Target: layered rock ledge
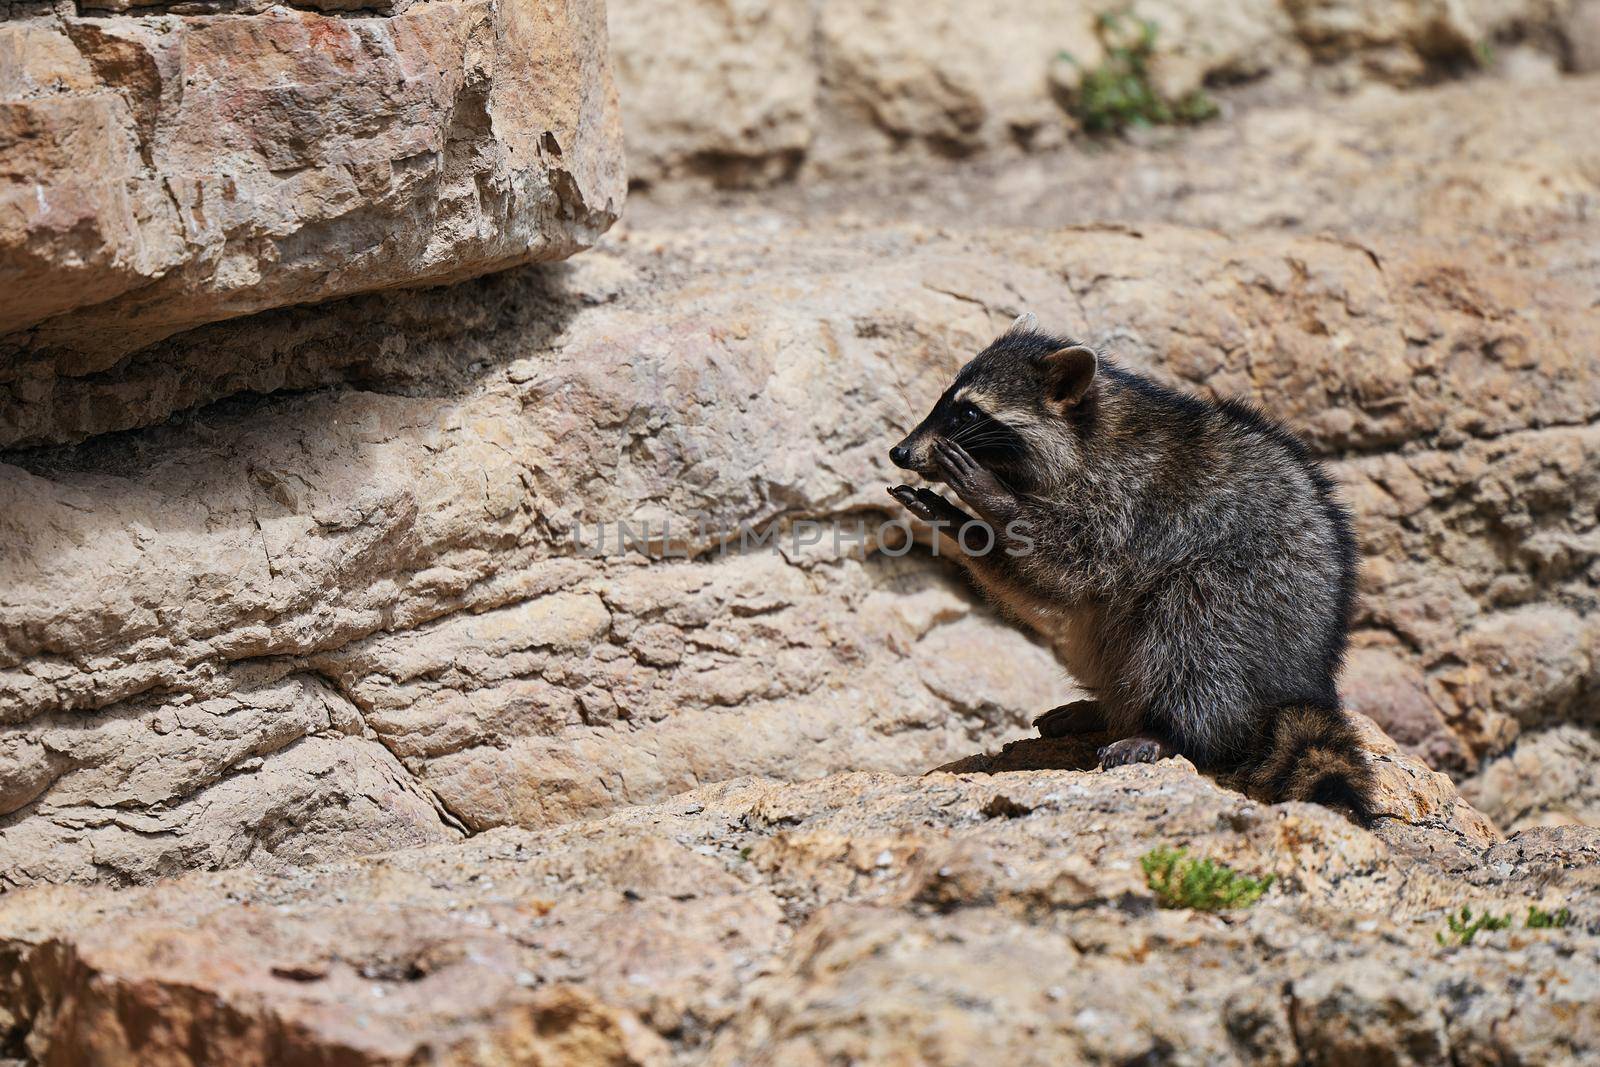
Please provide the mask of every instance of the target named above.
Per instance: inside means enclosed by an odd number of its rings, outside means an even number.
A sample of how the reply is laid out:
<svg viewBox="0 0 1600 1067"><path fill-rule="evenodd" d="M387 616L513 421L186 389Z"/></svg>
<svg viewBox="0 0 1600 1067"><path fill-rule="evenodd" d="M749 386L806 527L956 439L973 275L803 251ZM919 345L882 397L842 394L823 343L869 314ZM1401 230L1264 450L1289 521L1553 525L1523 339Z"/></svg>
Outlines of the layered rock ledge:
<svg viewBox="0 0 1600 1067"><path fill-rule="evenodd" d="M1072 75L1097 60L1099 1L986 3L977 40L971 0L614 5L646 200L607 237L624 185L598 4L574 0L120 0L65 6L13 0L0 17L0 368L0 1060L63 1064L352 1064L1588 1063L1600 1055L1600 829L1600 798L1600 362L1600 153L1588 127L1600 80L1559 78L1550 56L1585 63L1576 28L1595 0L1135 2L1164 28L1152 69L1166 91L1246 78L1254 101L1216 126L1089 151L1059 150ZM1364 594L1343 687L1364 728L1380 787L1370 827L1321 806L1265 804L1179 761L1093 772L1094 739L1026 739L1031 717L1074 694L1050 648L987 611L953 566L891 526L886 452L973 351L1023 310L1177 386L1254 399L1302 432L1358 515ZM1168 846L1273 882L1254 906L1216 913L1161 906L1140 861ZM687 176L734 184L865 169L867 177L713 197ZM1388 88L1485 65L1504 77L1400 93ZM1285 86L1365 86L1331 107ZM1467 908L1498 921L1468 939L1450 922Z"/></svg>
<svg viewBox="0 0 1600 1067"><path fill-rule="evenodd" d="M618 111L599 0L422 0L383 7L331 4L324 10L246 4L122 5L62 15L52 11L0 21L0 357L0 398L9 440L29 440L71 424L51 402L52 379L103 372L130 351L195 325L270 308L375 290L461 279L531 261L559 259L588 246L617 217L624 193Z"/></svg>

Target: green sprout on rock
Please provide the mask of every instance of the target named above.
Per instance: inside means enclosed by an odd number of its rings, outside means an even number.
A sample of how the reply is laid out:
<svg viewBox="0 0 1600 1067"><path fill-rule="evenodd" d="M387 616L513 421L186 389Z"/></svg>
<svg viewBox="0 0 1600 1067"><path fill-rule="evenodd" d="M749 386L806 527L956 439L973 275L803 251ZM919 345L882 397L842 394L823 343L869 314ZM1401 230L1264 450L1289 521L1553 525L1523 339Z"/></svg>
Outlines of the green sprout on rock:
<svg viewBox="0 0 1600 1067"><path fill-rule="evenodd" d="M1124 12L1102 14L1097 22L1097 33L1105 47L1106 59L1100 66L1085 71L1068 108L1086 131L1093 133L1115 133L1131 127L1199 123L1219 115L1218 107L1202 90L1194 90L1175 100L1163 96L1151 81L1150 70L1158 28L1153 22ZM1077 60L1063 51L1061 58L1077 67Z"/></svg>
<svg viewBox="0 0 1600 1067"><path fill-rule="evenodd" d="M1525 923L1527 929L1563 928L1569 925L1573 919L1569 908L1563 907L1553 913L1534 905L1530 905Z"/></svg>
<svg viewBox="0 0 1600 1067"><path fill-rule="evenodd" d="M1470 945L1480 931L1497 931L1510 927L1513 921L1509 915L1496 916L1486 912L1475 916L1469 906L1463 906L1458 914L1447 915L1447 931L1436 932L1436 940L1441 945Z"/></svg>
<svg viewBox="0 0 1600 1067"><path fill-rule="evenodd" d="M1247 876L1209 858L1197 860L1189 857L1184 849L1160 847L1142 856L1141 863L1148 886L1155 894L1161 906L1214 912L1250 906L1260 899L1274 881L1272 874L1260 879Z"/></svg>
<svg viewBox="0 0 1600 1067"><path fill-rule="evenodd" d="M1511 915L1496 916L1489 913L1474 915L1469 907L1463 906L1458 913L1446 915L1447 929L1436 933L1438 943L1445 946L1469 946L1480 931L1496 931L1510 928L1514 923ZM1573 918L1570 908L1562 907L1553 912L1535 905L1530 905L1524 923L1524 929L1560 929L1572 924Z"/></svg>

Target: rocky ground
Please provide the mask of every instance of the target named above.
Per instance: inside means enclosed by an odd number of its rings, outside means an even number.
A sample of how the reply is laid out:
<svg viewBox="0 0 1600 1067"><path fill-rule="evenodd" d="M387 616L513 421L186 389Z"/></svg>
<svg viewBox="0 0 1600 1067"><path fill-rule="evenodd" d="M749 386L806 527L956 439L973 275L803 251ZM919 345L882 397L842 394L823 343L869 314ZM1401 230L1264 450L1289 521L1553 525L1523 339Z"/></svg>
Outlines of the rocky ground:
<svg viewBox="0 0 1600 1067"><path fill-rule="evenodd" d="M1225 121L1185 133L733 195L653 187L592 253L452 287L289 308L184 333L102 368L28 370L26 388L0 392L0 856L0 919L0 1052L50 1063L939 1062L1583 1062L1600 1045L1597 740L1600 554L1600 154L1588 128L1600 82L1540 74L1310 100L1239 99ZM1175 763L1094 773L1072 747L1021 742L1033 715L1074 695L1047 647L988 613L949 565L889 529L887 446L914 422L962 360L1024 309L1178 385L1255 398L1299 429L1336 474L1359 518L1364 600L1344 688L1399 744L1371 740L1385 776L1384 816L1368 831L1321 807L1264 805ZM1254 908L1220 914L1156 907L1138 860L1167 844L1278 880ZM586 554L570 533L621 520L656 533L645 552ZM1435 940L1463 905L1518 920L1463 947ZM799 523L861 523L863 544L797 543ZM1526 929L1529 905L1574 915L1565 929ZM720 551L742 528L778 546Z"/></svg>
<svg viewBox="0 0 1600 1067"><path fill-rule="evenodd" d="M0 901L0 1021L12 1052L46 1063L637 1064L1006 1063L1578 1063L1600 1047L1600 834L1569 828L1533 830L1506 840L1456 797L1447 780L1373 737L1382 812L1370 833L1316 805L1263 806L1201 777L1184 761L1098 772L1004 770L1028 762L1025 742L995 762L1000 773L844 774L791 786L745 778L549 831L499 829L469 842L267 876L256 872L198 875L145 890L39 889ZM1156 845L1179 846L1275 881L1260 904L1220 914L1157 906L1139 859ZM1448 913L1465 906L1518 920L1465 946L1439 944ZM1529 905L1581 916L1565 929L1527 929Z"/></svg>

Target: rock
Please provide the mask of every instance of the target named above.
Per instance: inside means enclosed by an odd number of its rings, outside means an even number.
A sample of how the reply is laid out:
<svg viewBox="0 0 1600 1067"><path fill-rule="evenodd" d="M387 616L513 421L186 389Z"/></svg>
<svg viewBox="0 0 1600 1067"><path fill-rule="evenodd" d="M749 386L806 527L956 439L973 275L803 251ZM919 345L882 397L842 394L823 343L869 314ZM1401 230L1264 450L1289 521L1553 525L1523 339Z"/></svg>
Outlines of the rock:
<svg viewBox="0 0 1600 1067"><path fill-rule="evenodd" d="M1366 233L1425 234L1430 241L1405 253L1414 265L1400 283L1425 288L1401 328L1427 337L1449 328L1472 343L1450 366L1468 396L1452 397L1412 425L1490 420L1484 428L1580 421L1594 392L1583 358L1600 340L1590 319L1570 311L1592 297L1582 235L1600 200L1592 175L1600 161L1573 118L1600 104L1600 80L1582 79L1549 88L1451 86L1419 96L1360 97L1341 108L1337 121L1304 106L1252 111L1233 124L1199 131L1178 150L1127 149L1097 157L1062 152L976 176L961 170L923 171L918 181L809 186L792 197L769 191L760 204L823 231L842 219L873 222L951 219L987 227L1057 227L1125 221L1136 230L1101 254L1125 254L1144 246L1136 234L1158 221L1238 233L1286 226L1313 236L1327 229L1349 240L1352 270L1371 247ZM620 279L598 277L604 270L637 276L650 262L610 257L572 268L548 268L537 283L487 285L474 309L441 297L412 297L395 308L381 295L334 304L313 315L289 310L246 324L213 326L204 338L152 346L100 373L60 376L43 363L18 366L11 391L0 390L0 446L38 445L140 426L240 390L306 389L354 378L388 389L463 388L473 380L472 365L507 361L485 347L494 331L518 328L532 351L551 341L584 304L612 299ZM635 225L648 229L725 230L722 209L666 190L634 204ZM1380 351L1362 351L1368 395L1408 387L1400 337L1392 334ZM1357 305L1355 314L1337 307L1342 279L1309 279L1305 300L1320 300L1331 329L1390 328ZM1230 351L1262 334L1245 334L1218 310L1204 342L1181 338L1178 352L1212 348L1203 377ZM1487 320L1456 310L1460 256L1494 271L1494 282L1471 298ZM1549 256L1549 264L1498 272L1507 231L1540 237L1523 258ZM1527 363L1534 351L1550 358L1563 389L1498 396L1497 390L1536 380ZM1354 300L1378 300L1388 282L1382 269L1362 275ZM1307 330L1299 346L1318 367L1329 360L1319 335ZM1288 295L1257 285L1239 295L1265 306ZM1119 275L1098 283L1129 288L1138 281ZM1238 390L1251 384L1231 377L1217 387ZM1108 338L1120 324L1108 319L1097 327ZM1396 446L1413 427L1394 426ZM1516 327L1502 338L1501 318ZM1279 271L1270 284L1294 280ZM1237 303L1231 291L1213 298Z"/></svg>
<svg viewBox="0 0 1600 1067"><path fill-rule="evenodd" d="M149 856L97 869L78 822L145 736L189 765L116 801L199 811L210 782L265 750L332 731L331 718L246 706L226 722L246 736L225 746L207 743L208 722L191 707L297 681L335 693L335 705L401 759L442 812L433 834L516 821L545 823L743 773L823 774L842 765L921 768L1025 723L1060 686L1058 667L1043 649L976 610L947 574L885 557L794 566L772 550L644 567L626 560L583 559L566 530L656 511L687 531L699 516L725 530L784 516L837 496L864 495L892 412L869 407L824 415L813 402L838 387L763 333L729 361L720 329L698 312L670 327L652 301L615 318L603 313L572 338L582 348L489 372L496 384L477 400L371 395L304 397L277 419L246 409L222 417L255 443L220 466L182 446L168 452L179 499L152 483L100 512L102 481L73 488L7 467L20 509L42 524L7 529L34 546L7 559L7 587L34 591L6 601L5 612L44 643L8 647L4 707L17 750L37 755L18 776L1 851L17 878L137 878L184 848L204 867L237 854L199 850L187 836L213 830L189 818L171 818L161 839L116 824L99 829L94 851ZM918 678L965 641L1008 663L1005 686L985 696L957 677L931 690ZM732 389L766 397L743 425L683 423L675 413ZM648 451L606 458L608 427L633 421L655 426ZM273 816L273 779L243 777L237 788L259 787L260 822L232 830L246 840ZM50 648L125 648L84 671L67 668ZM374 837L415 832L405 810L370 812ZM71 532L74 492L91 494L99 533ZM854 368L839 373L870 376L876 348L852 341ZM470 317L481 313L475 291L436 297ZM339 854L351 843L307 832L305 847ZM646 379L617 373L644 353L654 362ZM83 585L81 574L126 571L125 580ZM809 461L791 447L798 435L818 442ZM768 456L758 471L722 458ZM570 484L564 471L594 469L594 480ZM801 420L787 439L772 432L787 417ZM70 706L95 711L91 720L54 714ZM53 483L69 495L36 510ZM41 851L58 858L48 874L37 871ZM683 477L684 463L724 475ZM59 580L80 590L61 602Z"/></svg>
<svg viewBox="0 0 1600 1067"><path fill-rule="evenodd" d="M1507 21L1507 5L1496 0L1474 0L1470 2L1440 5L1424 0L1403 0L1396 2L1365 0L1289 0L1284 5L1300 38L1315 50L1327 53L1347 53L1362 49L1401 44L1422 55L1443 58L1469 56L1474 45L1483 40L1495 24Z"/></svg>
<svg viewBox="0 0 1600 1067"><path fill-rule="evenodd" d="M1417 848L1426 838L1430 852L1453 848L1475 853L1503 839L1495 825L1461 798L1449 777L1400 752L1398 746L1369 718L1357 712L1351 714L1358 726L1361 744L1373 773L1374 788L1370 800L1375 832L1387 838L1394 837L1393 826L1403 827L1392 843L1398 848ZM937 772L960 774L997 774L1048 769L1090 770L1098 766L1097 750L1113 738L1103 733L1060 738L1031 738L1010 742L997 752L972 755L937 768ZM1241 776L1230 774L1218 778L1223 786L1249 792L1249 785Z"/></svg>
<svg viewBox="0 0 1600 1067"><path fill-rule="evenodd" d="M1600 824L1600 743L1591 724L1565 724L1522 735L1504 757L1494 761L1480 774L1463 782L1463 789L1472 802L1500 824L1514 831L1537 826L1577 823L1590 826Z"/></svg>
<svg viewBox="0 0 1600 1067"><path fill-rule="evenodd" d="M1296 1062L1304 1048L1337 1062L1402 1048L1424 1063L1447 1057L1576 1063L1599 1043L1596 854L1600 831L1573 828L1440 857L1424 847L1434 831L1397 816L1380 838L1315 805L1266 806L1211 784L1179 760L1106 772L1035 771L997 775L844 775L793 785L748 779L704 788L662 803L542 831L501 829L464 842L290 871L202 874L131 891L42 887L0 897L0 990L10 1051L48 1062L261 1063L290 1057L367 1064L411 1063L423 1053L460 1063L622 1063L966 1062L998 1054L1015 1063L1126 1061L1181 1047L1199 1059ZM1176 845L1276 882L1256 906L1221 916L1155 907L1137 861L1156 845ZM1470 947L1441 948L1433 936L1461 905L1523 917L1529 904L1569 907L1579 920L1570 928L1482 933Z"/></svg>
<svg viewBox="0 0 1600 1067"><path fill-rule="evenodd" d="M732 3L703 0L667 5L641 0L612 0L607 4L611 41L622 98L630 179L644 183L703 176L721 184L760 184L787 176L809 148L816 126L817 71L812 55L813 17L809 4L791 0L775 3L741 0Z"/></svg>
<svg viewBox="0 0 1600 1067"><path fill-rule="evenodd" d="M978 8L962 0L846 2L821 3L817 16L817 60L824 93L820 121L826 123L826 134L815 138L814 158L822 169L854 169L909 146L944 155L961 155L1039 138L1043 144L1060 143L1065 116L1048 89L1051 63L1062 52L1089 67L1100 63L1104 51L1094 31L1095 13L1089 5L1052 3L1047 0L1011 0ZM974 32L974 21L982 21L983 33Z"/></svg>
<svg viewBox="0 0 1600 1067"><path fill-rule="evenodd" d="M1508 49L1494 56L1495 70L1498 76L1517 84L1534 85L1549 85L1558 84L1563 76L1559 57L1534 47L1522 46Z"/></svg>
<svg viewBox="0 0 1600 1067"><path fill-rule="evenodd" d="M575 0L536 9L523 0L423 0L379 13L327 14L278 6L247 14L142 14L24 18L0 24L0 99L6 131L0 166L8 191L0 205L0 277L14 294L0 315L0 386L20 403L44 400L38 383L52 375L79 376L104 370L130 351L191 326L267 308L404 285L438 284L534 260L559 259L591 244L616 217L623 195L619 125L599 3Z"/></svg>
<svg viewBox="0 0 1600 1067"><path fill-rule="evenodd" d="M1576 0L1571 5L1562 28L1567 48L1568 69L1575 73L1585 74L1600 72L1600 3L1595 0Z"/></svg>
<svg viewBox="0 0 1600 1067"><path fill-rule="evenodd" d="M368 319L357 342L332 347L352 309L290 311L255 323L256 349L283 352L285 375L336 381L364 344L406 352L402 383L383 393L353 388L221 405L134 436L22 454L0 470L0 603L5 619L0 711L14 768L0 777L10 822L0 830L0 867L11 880L141 880L175 868L320 856L513 824L544 826L742 774L811 777L851 767L907 772L1016 737L1039 712L1074 696L1047 650L979 609L944 561L859 550L893 545L884 450L942 387L960 353L974 351L1024 306L1180 383L1255 396L1305 430L1319 452L1360 454L1334 466L1359 514L1367 573L1362 643L1401 634L1387 661L1353 660L1410 682L1412 751L1491 757L1512 741L1496 702L1456 676L1498 662L1504 641L1489 641L1511 582L1530 611L1577 611L1593 566L1595 395L1562 344L1585 335L1589 298L1577 282L1543 284L1539 318L1494 310L1496 346L1541 346L1542 362L1479 362L1485 319L1442 299L1499 309L1542 284L1537 267L1446 265L1444 251L1398 242L1374 253L1334 240L1259 235L1234 239L1182 228L945 234L888 226L717 241L674 231L634 232L589 264L432 293ZM312 737L364 752L409 779L407 807L354 809L365 827L305 828L302 844L248 849L273 819L276 779L233 771ZM594 556L571 535L624 519L679 557L646 566L637 553ZM167 348L168 366L205 368L230 383L232 351L209 330ZM1567 673L1529 669L1518 684L1529 706L1557 714L1581 692ZM256 807L222 833L198 815L223 778ZM795 522L838 519L859 538L798 550ZM264 697L289 685L325 694L327 710L286 716ZM772 525L782 545L738 552L738 534ZM153 838L127 820L149 811L169 833ZM1389 704L1392 680L1361 699Z"/></svg>
<svg viewBox="0 0 1600 1067"><path fill-rule="evenodd" d="M1599 198L1593 176L1600 151L1582 137L1574 116L1600 104L1600 78L1566 78L1554 85L1511 85L1484 79L1403 92L1373 87L1341 99L1336 110L1308 101L1242 108L1231 119L1186 130L1177 143L1116 145L1114 150L1090 153L1071 146L1015 159L918 164L914 180L895 172L767 190L757 198L707 198L692 187L662 187L631 204L633 224L710 227L736 209L742 219L799 219L818 228L844 219L1029 229L1121 224L1136 233L1159 222L1213 229L1234 235L1265 229L1314 235L1333 234L1369 248L1372 235L1423 237L1434 246L1459 246L1476 262L1504 262L1510 234L1522 256L1564 258L1564 281L1585 277L1586 239ZM1539 294L1528 293L1514 306L1535 307Z"/></svg>
<svg viewBox="0 0 1600 1067"><path fill-rule="evenodd" d="M781 179L886 172L902 192L908 175L939 159L985 155L1002 162L1062 145L1076 127L1063 105L1107 53L1096 22L1107 14L1142 19L1155 28L1149 71L1152 84L1174 100L1202 86L1270 79L1279 87L1411 85L1484 64L1496 36L1516 36L1554 53L1564 32L1576 64L1583 53L1583 16L1542 0L1474 0L1444 4L1428 0L1252 0L1223 5L1186 0L847 0L678 4L668 9L637 0L616 0L610 18L630 148L630 176L646 184L693 177L722 186L767 185ZM1497 76L1520 82L1545 79L1554 62L1528 45L1491 67ZM1324 110L1295 132L1312 137L1332 119Z"/></svg>
<svg viewBox="0 0 1600 1067"><path fill-rule="evenodd" d="M1024 309L1180 386L1253 398L1294 425L1330 464L1359 519L1364 597L1345 686L1352 708L1380 719L1409 751L1459 775L1482 774L1519 736L1579 716L1594 685L1585 642L1596 575L1600 385L1593 373L1597 276L1582 205L1596 195L1574 118L1600 82L1572 80L1516 125L1510 96L1458 87L1351 103L1348 136L1390 154L1379 174L1346 163L1354 225L1398 223L1397 205L1439 199L1444 143L1478 190L1462 210L1477 226L1443 238L1429 213L1379 237L1262 232L1253 205L1214 217L1219 200L1150 185L1144 215L1228 222L1018 228L1038 198L1002 182L970 225L952 191L923 190L945 229L870 220L881 199L796 206L778 192L713 224L703 212L638 201L640 220L585 257L392 300L370 296L213 325L150 347L98 375L44 378L51 399L5 408L11 445L99 435L81 445L6 452L0 481L0 874L11 880L143 881L184 868L305 862L515 825L545 827L744 774L803 779L858 768L907 774L1024 736L1035 715L1077 695L1046 648L981 608L954 569L906 542L882 487L896 477L884 454L971 353ZM1313 181L1266 135L1306 116L1292 107L1256 114L1243 140L1197 133L1190 166L1276 185L1312 227L1329 143L1310 152ZM838 520L842 537L800 545L803 524ZM1134 182L1107 191L1108 210L1135 213ZM1511 168L1525 183L1512 211L1496 178ZM654 548L618 551L619 520ZM1512 807L1527 825L1547 810L1532 795ZM1129 149L1112 166L1136 172L1153 150ZM282 811L328 809L296 826ZM373 780L392 801L362 802ZM1573 807L1561 784L1548 811Z"/></svg>
<svg viewBox="0 0 1600 1067"><path fill-rule="evenodd" d="M1360 709L1373 718L1380 729L1403 748L1433 766L1458 771L1474 770L1477 764L1445 718L1445 711L1455 711L1454 705L1441 683L1431 678L1404 651L1386 642L1380 645L1356 647L1347 655L1342 695L1348 707Z"/></svg>
<svg viewBox="0 0 1600 1067"><path fill-rule="evenodd" d="M1494 717L1507 717L1516 721L1506 727L1511 730L1574 718L1593 703L1594 692L1600 687L1600 666L1593 661L1591 652L1600 634L1585 617L1561 607L1539 606L1498 613L1485 618L1460 636L1455 650L1465 667L1443 676L1461 712L1472 720L1487 721Z"/></svg>
<svg viewBox="0 0 1600 1067"><path fill-rule="evenodd" d="M1295 40L1284 4L1275 0L1252 0L1226 5L1209 5L1186 0L1140 0L1130 6L1132 14L1153 26L1151 75L1153 84L1170 99L1178 99L1207 85L1256 80L1276 70L1296 70L1305 60L1302 45ZM1096 5L1099 10L1117 12L1116 5Z"/></svg>
<svg viewBox="0 0 1600 1067"><path fill-rule="evenodd" d="M61 25L51 20L20 20L0 25L0 54L5 57L0 93L5 106L7 134L3 159L7 188L0 267L11 294L0 314L0 334L6 334L57 313L115 297L173 270L187 255L179 216L158 175L148 173L140 157L140 130L130 102L115 83L107 85ZM137 59L122 63L124 78L142 73Z"/></svg>
<svg viewBox="0 0 1600 1067"><path fill-rule="evenodd" d="M278 307L563 255L597 238L622 195L597 8L505 0L313 0L285 10L252 0L115 1L94 16L17 5L0 29L0 122L15 201L0 217L29 233L15 304L26 323L0 359L0 907L0 1060L50 1063L614 1064L908 1062L1581 1063L1600 1049L1600 855L1592 714L1600 483L1595 154L1584 123L1600 81L1552 80L1533 52L1502 55L1498 78L1404 94L1368 85L1331 112L1308 103L1252 106L1231 123L1086 154L1043 151L1068 133L1058 102L1079 69L1052 52L1094 53L1096 5L1001 4L930 3L617 5L612 13L646 201L592 253L437 289ZM1293 425L1335 476L1357 515L1364 591L1343 687L1378 783L1370 826L1318 805L1269 803L1177 760L1094 771L1095 738L1023 739L1034 716L1080 694L1044 644L993 614L888 502L886 449L937 395L961 360L1024 310L1176 386L1253 399ZM1152 76L1173 94L1219 78L1410 82L1464 63L1498 29L1543 46L1560 4L1139 1L1162 29ZM1271 882L1255 905L1216 914L1163 905L1140 866L1168 846ZM887 157L913 164L887 177L773 188L757 201L685 189L873 169ZM63 226L41 237L28 189L84 159L43 203ZM236 202L213 196L212 156L236 170ZM1461 944L1461 909L1505 920ZM996 156L954 171L937 156Z"/></svg>
<svg viewBox="0 0 1600 1067"><path fill-rule="evenodd" d="M306 676L290 676L277 683L189 705L164 704L155 714L139 704L87 730L61 719L36 723L33 731L6 736L3 810L21 812L48 788L48 820L24 817L3 829L6 884L82 880L88 875L114 883L141 883L193 869L249 865L276 871L319 858L459 839L463 828L406 770L342 699Z"/></svg>

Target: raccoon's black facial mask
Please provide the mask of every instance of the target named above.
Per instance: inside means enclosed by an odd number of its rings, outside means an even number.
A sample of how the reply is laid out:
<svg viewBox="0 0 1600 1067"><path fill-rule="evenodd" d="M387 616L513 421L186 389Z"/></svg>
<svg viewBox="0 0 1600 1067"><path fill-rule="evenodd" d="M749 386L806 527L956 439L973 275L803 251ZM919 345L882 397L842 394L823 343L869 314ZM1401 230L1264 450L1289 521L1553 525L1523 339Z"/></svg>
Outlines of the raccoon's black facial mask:
<svg viewBox="0 0 1600 1067"><path fill-rule="evenodd" d="M972 401L963 400L952 403L940 429L940 436L961 446L984 467L1002 475L1012 472L1020 466L1024 458L1026 447L1022 437L1008 425L990 415Z"/></svg>
<svg viewBox="0 0 1600 1067"><path fill-rule="evenodd" d="M930 478L938 477L932 459L932 442L941 439L961 445L978 463L1004 479L1014 478L1025 469L1025 443L1018 433L967 397L967 391L953 386L938 402L931 413L889 454L895 465Z"/></svg>

